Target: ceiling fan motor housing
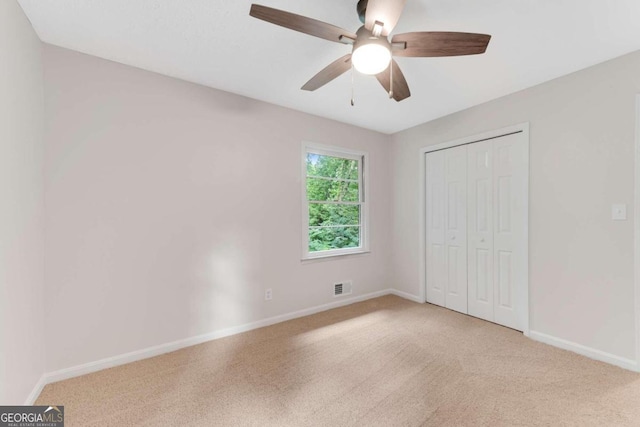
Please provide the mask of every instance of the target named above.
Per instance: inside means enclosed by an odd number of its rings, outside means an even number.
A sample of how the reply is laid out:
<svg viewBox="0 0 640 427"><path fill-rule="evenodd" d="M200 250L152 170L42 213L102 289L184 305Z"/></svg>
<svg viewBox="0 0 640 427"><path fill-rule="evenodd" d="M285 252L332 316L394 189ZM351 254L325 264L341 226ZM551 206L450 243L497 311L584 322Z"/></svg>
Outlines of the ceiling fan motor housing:
<svg viewBox="0 0 640 427"><path fill-rule="evenodd" d="M391 45L386 37L383 36L379 37L374 36L371 31L368 30L363 26L358 29L356 33L357 37L353 45L353 51L357 50L357 48L363 45L368 44L377 44L383 46L391 52Z"/></svg>

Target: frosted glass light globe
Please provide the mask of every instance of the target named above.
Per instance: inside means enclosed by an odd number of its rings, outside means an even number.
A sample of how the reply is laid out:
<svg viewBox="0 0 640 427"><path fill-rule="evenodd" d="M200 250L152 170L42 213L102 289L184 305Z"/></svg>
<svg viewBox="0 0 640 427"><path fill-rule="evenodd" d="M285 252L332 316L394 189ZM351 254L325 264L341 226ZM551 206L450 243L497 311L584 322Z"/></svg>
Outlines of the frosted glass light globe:
<svg viewBox="0 0 640 427"><path fill-rule="evenodd" d="M383 71L388 67L391 60L391 53L389 49L381 44L369 43L357 47L352 54L352 61L355 69L361 73L368 75L375 75Z"/></svg>

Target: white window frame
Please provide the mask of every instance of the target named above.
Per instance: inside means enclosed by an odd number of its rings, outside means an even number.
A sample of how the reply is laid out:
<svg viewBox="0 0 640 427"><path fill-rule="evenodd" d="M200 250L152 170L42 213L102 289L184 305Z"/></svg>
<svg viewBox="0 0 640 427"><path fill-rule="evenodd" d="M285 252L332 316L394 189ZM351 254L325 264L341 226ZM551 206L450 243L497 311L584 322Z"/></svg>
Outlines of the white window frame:
<svg viewBox="0 0 640 427"><path fill-rule="evenodd" d="M368 153L364 152L347 149L341 147L331 146L307 142L303 142L302 147L301 174L302 202L302 259L305 260L357 254L365 253L369 253L369 186L369 173L370 165ZM308 153L349 159L358 161L360 201L361 210L360 233L360 246L355 248L336 249L323 251L313 252L309 252L309 204L306 191L307 183L307 173L306 162Z"/></svg>

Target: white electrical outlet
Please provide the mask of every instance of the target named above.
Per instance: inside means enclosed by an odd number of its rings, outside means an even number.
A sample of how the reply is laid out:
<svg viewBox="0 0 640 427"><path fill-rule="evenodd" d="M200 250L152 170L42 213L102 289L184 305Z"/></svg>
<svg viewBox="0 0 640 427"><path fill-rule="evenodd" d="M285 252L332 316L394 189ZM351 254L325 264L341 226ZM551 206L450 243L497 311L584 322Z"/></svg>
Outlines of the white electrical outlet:
<svg viewBox="0 0 640 427"><path fill-rule="evenodd" d="M267 301L272 300L272 289L270 288L265 290L265 300Z"/></svg>
<svg viewBox="0 0 640 427"><path fill-rule="evenodd" d="M623 221L627 219L627 205L625 204L613 204L612 207L612 220L621 221Z"/></svg>

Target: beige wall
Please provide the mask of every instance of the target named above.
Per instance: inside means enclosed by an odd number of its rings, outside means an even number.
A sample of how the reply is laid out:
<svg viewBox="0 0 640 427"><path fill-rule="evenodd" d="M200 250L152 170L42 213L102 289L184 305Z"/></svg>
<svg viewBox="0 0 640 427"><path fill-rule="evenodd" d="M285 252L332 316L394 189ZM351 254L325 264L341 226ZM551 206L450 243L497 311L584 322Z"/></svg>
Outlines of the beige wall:
<svg viewBox="0 0 640 427"><path fill-rule="evenodd" d="M530 154L530 284L531 330L550 335L628 359L635 359L633 261L633 221L635 97L640 90L640 53L634 53L614 60L396 134L393 138L394 209L393 214L393 257L394 286L417 296L420 292L419 245L419 148L523 122L531 122ZM612 203L627 203L629 220L624 222L611 221Z"/></svg>
<svg viewBox="0 0 640 427"><path fill-rule="evenodd" d="M45 46L46 109L46 264L48 308L46 323L51 345L47 357L47 372L335 301L331 292L334 281L353 279L355 296L387 288L390 265L390 149L387 136L54 47ZM371 254L325 261L301 263L301 141L308 141L368 151L370 155L371 191ZM264 302L264 288L273 288L273 301Z"/></svg>
<svg viewBox="0 0 640 427"><path fill-rule="evenodd" d="M12 0L2 0L0 4L0 404L23 404L44 371L44 343L43 295L44 291L43 170L43 89L41 43L17 3Z"/></svg>

